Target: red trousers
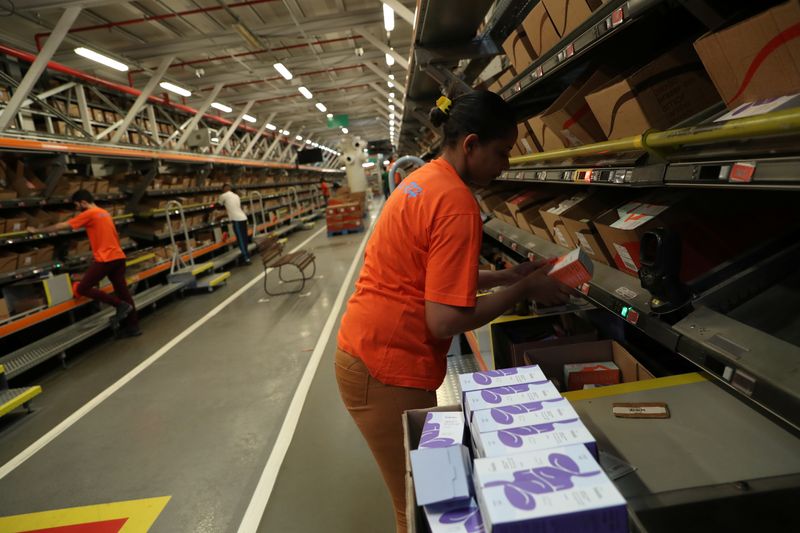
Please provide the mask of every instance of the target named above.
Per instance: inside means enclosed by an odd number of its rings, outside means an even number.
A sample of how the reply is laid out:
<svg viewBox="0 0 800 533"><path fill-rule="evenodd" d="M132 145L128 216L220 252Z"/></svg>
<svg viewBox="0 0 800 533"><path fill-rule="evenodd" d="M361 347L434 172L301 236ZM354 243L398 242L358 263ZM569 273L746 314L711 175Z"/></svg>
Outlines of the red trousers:
<svg viewBox="0 0 800 533"><path fill-rule="evenodd" d="M135 310L135 305L127 286L125 274L126 270L126 259L121 259L108 262L95 262L90 265L77 288L78 294L95 300L101 301L116 307L123 301L129 303L134 309L125 320L125 325L132 327L138 326L138 318ZM94 287L105 277L108 277L114 289L114 294L109 294Z"/></svg>

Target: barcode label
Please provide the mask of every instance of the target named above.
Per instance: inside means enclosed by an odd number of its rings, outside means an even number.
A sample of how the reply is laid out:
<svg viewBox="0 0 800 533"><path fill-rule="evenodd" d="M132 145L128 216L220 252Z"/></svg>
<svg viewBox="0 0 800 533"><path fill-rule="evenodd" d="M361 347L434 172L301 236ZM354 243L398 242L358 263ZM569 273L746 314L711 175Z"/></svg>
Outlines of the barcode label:
<svg viewBox="0 0 800 533"><path fill-rule="evenodd" d="M575 233L581 247L589 254L594 256L595 252L591 246L589 242L583 234L579 232Z"/></svg>
<svg viewBox="0 0 800 533"><path fill-rule="evenodd" d="M626 268L630 269L631 271L638 272L638 267L631 256L629 252L625 247L618 244L614 243L614 247L621 259Z"/></svg>
<svg viewBox="0 0 800 533"><path fill-rule="evenodd" d="M560 227L555 227L554 229L554 233L556 238L561 245L568 248L572 246L570 244L567 240Z"/></svg>

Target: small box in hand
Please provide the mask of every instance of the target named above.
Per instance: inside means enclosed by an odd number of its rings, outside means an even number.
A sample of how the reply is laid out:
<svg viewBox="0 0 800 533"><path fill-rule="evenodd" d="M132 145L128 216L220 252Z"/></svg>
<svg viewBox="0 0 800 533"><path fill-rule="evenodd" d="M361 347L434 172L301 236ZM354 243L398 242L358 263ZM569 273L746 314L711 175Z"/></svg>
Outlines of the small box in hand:
<svg viewBox="0 0 800 533"><path fill-rule="evenodd" d="M580 247L554 260L552 269L547 275L570 287L579 287L592 279L593 273L593 262L587 253Z"/></svg>

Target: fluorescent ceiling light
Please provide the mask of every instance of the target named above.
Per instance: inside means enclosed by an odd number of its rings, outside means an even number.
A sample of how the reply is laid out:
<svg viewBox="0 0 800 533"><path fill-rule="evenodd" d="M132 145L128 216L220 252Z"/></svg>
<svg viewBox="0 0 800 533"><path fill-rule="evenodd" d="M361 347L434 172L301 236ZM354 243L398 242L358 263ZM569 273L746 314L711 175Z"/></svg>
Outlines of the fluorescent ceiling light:
<svg viewBox="0 0 800 533"><path fill-rule="evenodd" d="M331 113L329 113L326 115L329 119L333 118L333 114Z"/></svg>
<svg viewBox="0 0 800 533"><path fill-rule="evenodd" d="M394 111L395 109L395 108L394 104L389 104L388 106L389 110Z"/></svg>
<svg viewBox="0 0 800 533"><path fill-rule="evenodd" d="M160 87L164 89L180 95L184 97L189 97L193 94L188 90L178 86L169 82L164 81L159 84Z"/></svg>
<svg viewBox="0 0 800 533"><path fill-rule="evenodd" d="M244 114L242 118L246 121L252 123L258 122L256 121L258 120L254 117L248 114Z"/></svg>
<svg viewBox="0 0 800 533"><path fill-rule="evenodd" d="M266 128L271 131L275 131L277 128L276 126L270 123L267 123Z"/></svg>
<svg viewBox="0 0 800 533"><path fill-rule="evenodd" d="M391 99L394 99L395 98L395 94L394 92L390 92L388 97Z"/></svg>
<svg viewBox="0 0 800 533"><path fill-rule="evenodd" d="M338 169L342 171L346 170L346 167L343 166Z"/></svg>
<svg viewBox="0 0 800 533"><path fill-rule="evenodd" d="M287 130L283 130L280 132L284 135L289 136L290 134L291 133Z"/></svg>
<svg viewBox="0 0 800 533"><path fill-rule="evenodd" d="M350 133L349 132L348 128L344 127L341 129L342 133L346 134Z"/></svg>
<svg viewBox="0 0 800 533"><path fill-rule="evenodd" d="M390 163L390 161L388 160L384 160L383 163L385 165L389 165Z"/></svg>
<svg viewBox="0 0 800 533"><path fill-rule="evenodd" d="M304 86L300 86L299 88L298 86L298 90L306 99L310 99L314 97L313 96L311 92Z"/></svg>
<svg viewBox="0 0 800 533"><path fill-rule="evenodd" d="M296 137L295 137L297 141L302 141L303 139L304 138L300 135L296 135Z"/></svg>
<svg viewBox="0 0 800 533"><path fill-rule="evenodd" d="M210 106L216 109L217 109L226 113L230 113L232 110L232 108L224 104L217 102L213 102Z"/></svg>
<svg viewBox="0 0 800 533"><path fill-rule="evenodd" d="M370 162L365 162L367 163L363 163L362 166L364 168L370 168L374 166L374 163Z"/></svg>
<svg viewBox="0 0 800 533"><path fill-rule="evenodd" d="M394 86L393 82L388 80L387 85L389 88L393 88Z"/></svg>
<svg viewBox="0 0 800 533"><path fill-rule="evenodd" d="M389 76L388 76L390 80L395 80L395 75L393 74L389 74Z"/></svg>
<svg viewBox="0 0 800 533"><path fill-rule="evenodd" d="M385 60L388 67L394 66L395 60L392 54L388 52L385 55Z"/></svg>
<svg viewBox="0 0 800 533"><path fill-rule="evenodd" d="M278 73L282 75L286 80L291 80L293 76L292 75L291 73L283 64L279 62L280 63L275 63L273 66Z"/></svg>
<svg viewBox="0 0 800 533"><path fill-rule="evenodd" d="M316 102L316 107L319 111L324 112L328 111L327 110L326 106L320 102L318 102L317 104Z"/></svg>
<svg viewBox="0 0 800 533"><path fill-rule="evenodd" d="M124 72L129 70L128 66L118 61L97 52L84 47L79 47L74 49L75 53L81 56L109 67L119 71L123 71Z"/></svg>
<svg viewBox="0 0 800 533"><path fill-rule="evenodd" d="M395 17L394 11L391 7L384 3L383 7L384 27L387 32L393 31L395 27Z"/></svg>
<svg viewBox="0 0 800 533"><path fill-rule="evenodd" d="M211 142L217 143L219 142L219 138L217 137L212 137L211 140Z"/></svg>
<svg viewBox="0 0 800 533"><path fill-rule="evenodd" d="M309 145L313 144L312 143L312 141L308 139L306 139L305 143Z"/></svg>
<svg viewBox="0 0 800 533"><path fill-rule="evenodd" d="M395 113L393 112L389 114L389 116L390 120L394 120L395 118Z"/></svg>

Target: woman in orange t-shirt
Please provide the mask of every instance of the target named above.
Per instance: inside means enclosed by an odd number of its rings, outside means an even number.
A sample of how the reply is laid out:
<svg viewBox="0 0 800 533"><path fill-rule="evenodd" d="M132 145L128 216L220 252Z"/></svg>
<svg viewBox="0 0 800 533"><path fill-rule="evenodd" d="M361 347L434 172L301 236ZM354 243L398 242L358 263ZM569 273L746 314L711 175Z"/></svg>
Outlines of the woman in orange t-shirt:
<svg viewBox="0 0 800 533"><path fill-rule="evenodd" d="M335 371L342 399L369 445L392 496L398 533L406 531L405 500L405 467L401 414L406 410L436 406L435 392L446 375L446 355L453 336L487 323L524 298L532 298L545 305L566 302L570 290L547 277L548 267L528 262L501 272L479 271L478 262L482 237L481 212L468 186L486 186L509 166L508 158L517 136L516 120L511 107L496 94L478 90L451 101L444 99L431 112L431 121L445 130L442 156L410 174L389 197L366 248L364 264L340 326ZM495 294L476 299L478 289L506 286Z"/></svg>

